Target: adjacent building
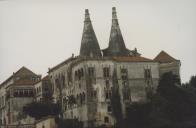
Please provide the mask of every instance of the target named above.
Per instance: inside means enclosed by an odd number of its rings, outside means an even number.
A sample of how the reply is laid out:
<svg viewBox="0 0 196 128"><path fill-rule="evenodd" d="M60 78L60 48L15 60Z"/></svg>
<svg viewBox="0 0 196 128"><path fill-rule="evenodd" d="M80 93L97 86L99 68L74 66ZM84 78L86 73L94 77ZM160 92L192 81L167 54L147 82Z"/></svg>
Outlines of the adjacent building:
<svg viewBox="0 0 196 128"><path fill-rule="evenodd" d="M19 120L23 120L23 116L22 112L23 106L27 104L32 102L34 98L34 83L40 80L41 78L41 76L34 73L30 70L25 67L22 67L16 72L12 75L0 85L0 100L0 119L1 125L7 125L18 124L19 122ZM30 122L34 119L26 118L26 123L32 123Z"/></svg>
<svg viewBox="0 0 196 128"><path fill-rule="evenodd" d="M34 84L34 88L35 100L38 101L39 101L43 102L47 100L52 100L52 85L49 77L48 75L46 76L36 83Z"/></svg>

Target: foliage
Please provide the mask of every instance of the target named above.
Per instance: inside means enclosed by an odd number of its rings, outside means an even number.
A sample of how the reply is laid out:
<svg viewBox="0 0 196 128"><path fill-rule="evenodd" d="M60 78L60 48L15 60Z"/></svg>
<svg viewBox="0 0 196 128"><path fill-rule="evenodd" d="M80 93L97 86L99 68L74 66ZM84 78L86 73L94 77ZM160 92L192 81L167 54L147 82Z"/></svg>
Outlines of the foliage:
<svg viewBox="0 0 196 128"><path fill-rule="evenodd" d="M165 73L160 80L159 85L157 90L157 94L153 95L152 100L148 103L138 104L134 104L129 107L127 113L127 119L125 120L126 126L128 128L130 127L135 128L192 128L196 126L195 120L196 118L196 110L195 112L196 104L196 96L188 90L179 86L177 86L180 82L177 76L176 76L171 73Z"/></svg>
<svg viewBox="0 0 196 128"><path fill-rule="evenodd" d="M60 111L60 106L57 104L49 102L33 102L29 104L27 104L27 105L23 107L23 112L28 115L35 118L36 119L40 119L47 116L52 115L50 116L55 116L59 115Z"/></svg>
<svg viewBox="0 0 196 128"><path fill-rule="evenodd" d="M190 82L184 83L183 82L182 86L187 87L192 87L196 89L196 75L194 76L195 75L191 76L190 80L188 81Z"/></svg>
<svg viewBox="0 0 196 128"><path fill-rule="evenodd" d="M196 76L192 76L189 82L189 85L195 88L196 88Z"/></svg>
<svg viewBox="0 0 196 128"><path fill-rule="evenodd" d="M126 127L129 128L129 127L134 128L138 128L136 127L143 128L147 128L146 126L150 125L149 124L148 120L148 116L150 111L149 109L151 109L151 104L147 103L134 103L130 106L129 107L128 109L127 107L127 118L125 119Z"/></svg>

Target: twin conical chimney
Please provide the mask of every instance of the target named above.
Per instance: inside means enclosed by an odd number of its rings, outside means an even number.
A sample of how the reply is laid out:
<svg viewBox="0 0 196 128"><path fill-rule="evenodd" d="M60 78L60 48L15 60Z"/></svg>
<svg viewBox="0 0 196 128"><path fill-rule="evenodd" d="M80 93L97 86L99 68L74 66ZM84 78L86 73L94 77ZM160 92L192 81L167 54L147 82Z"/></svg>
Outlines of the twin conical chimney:
<svg viewBox="0 0 196 128"><path fill-rule="evenodd" d="M124 42L123 37L121 33L121 32L118 21L117 16L116 8L114 6L112 9L112 23L110 35L109 41L109 45L108 48L104 49L103 51L103 55L106 56L129 56L130 50L127 49Z"/></svg>
<svg viewBox="0 0 196 128"><path fill-rule="evenodd" d="M130 50L126 48L121 32L118 21L117 16L116 8L114 6L112 9L112 23L110 35L109 42L109 47L101 51L103 51L103 56L129 56L133 54ZM82 38L80 52L80 56L101 57L99 56L102 56L100 48L94 31L92 26L88 10L87 8L85 11L85 16L83 33ZM134 55L139 55L138 53Z"/></svg>
<svg viewBox="0 0 196 128"><path fill-rule="evenodd" d="M82 38L80 52L80 56L89 57L98 57L102 56L99 44L94 31L90 18L89 12L87 8L85 11L85 16L84 25Z"/></svg>

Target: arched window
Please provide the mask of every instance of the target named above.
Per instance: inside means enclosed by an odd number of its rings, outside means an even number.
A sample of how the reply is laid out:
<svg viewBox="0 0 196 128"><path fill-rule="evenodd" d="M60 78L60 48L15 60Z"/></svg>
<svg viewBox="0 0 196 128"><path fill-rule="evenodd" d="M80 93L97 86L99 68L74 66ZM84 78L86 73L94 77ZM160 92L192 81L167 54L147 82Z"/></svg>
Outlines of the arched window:
<svg viewBox="0 0 196 128"><path fill-rule="evenodd" d="M77 93L76 100L77 104L79 104L80 98L79 100L79 95Z"/></svg>
<svg viewBox="0 0 196 128"><path fill-rule="evenodd" d="M103 70L103 74L104 78L108 78L110 75L109 67L104 67Z"/></svg>
<svg viewBox="0 0 196 128"><path fill-rule="evenodd" d="M78 73L79 72L75 71L75 80L79 79L78 78Z"/></svg>
<svg viewBox="0 0 196 128"><path fill-rule="evenodd" d="M55 79L55 82L56 88L60 89L61 87L60 86L59 79Z"/></svg>
<svg viewBox="0 0 196 128"><path fill-rule="evenodd" d="M104 122L107 123L109 123L109 117L105 116L104 118Z"/></svg>
<svg viewBox="0 0 196 128"><path fill-rule="evenodd" d="M62 87L65 87L65 76L63 74L61 77L62 83Z"/></svg>
<svg viewBox="0 0 196 128"><path fill-rule="evenodd" d="M81 69L81 74L82 78L84 76L84 72L82 67Z"/></svg>
<svg viewBox="0 0 196 128"><path fill-rule="evenodd" d="M82 101L85 102L85 93L83 91L82 97Z"/></svg>
<svg viewBox="0 0 196 128"><path fill-rule="evenodd" d="M80 104L82 104L83 103L82 94L80 92Z"/></svg>

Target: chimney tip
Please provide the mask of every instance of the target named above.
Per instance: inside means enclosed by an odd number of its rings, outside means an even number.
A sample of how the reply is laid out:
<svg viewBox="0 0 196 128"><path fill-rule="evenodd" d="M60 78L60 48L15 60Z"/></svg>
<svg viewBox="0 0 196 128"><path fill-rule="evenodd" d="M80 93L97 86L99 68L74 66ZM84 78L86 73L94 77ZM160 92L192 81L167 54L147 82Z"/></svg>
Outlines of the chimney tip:
<svg viewBox="0 0 196 128"><path fill-rule="evenodd" d="M89 10L87 9L85 9L85 14L89 14Z"/></svg>

